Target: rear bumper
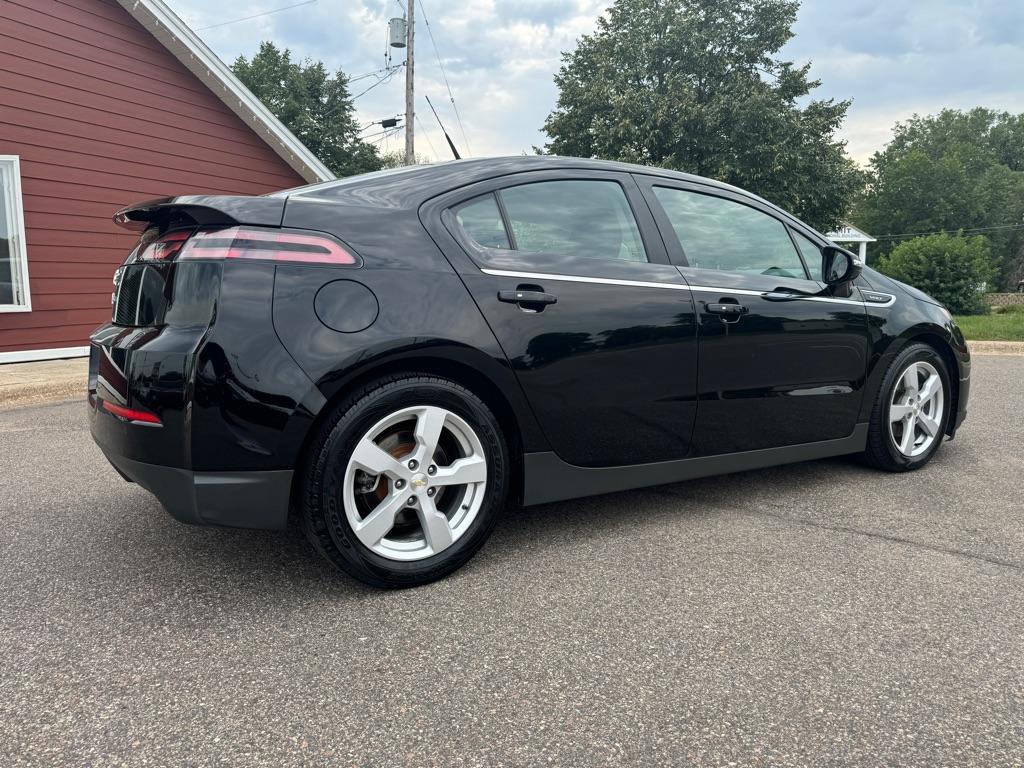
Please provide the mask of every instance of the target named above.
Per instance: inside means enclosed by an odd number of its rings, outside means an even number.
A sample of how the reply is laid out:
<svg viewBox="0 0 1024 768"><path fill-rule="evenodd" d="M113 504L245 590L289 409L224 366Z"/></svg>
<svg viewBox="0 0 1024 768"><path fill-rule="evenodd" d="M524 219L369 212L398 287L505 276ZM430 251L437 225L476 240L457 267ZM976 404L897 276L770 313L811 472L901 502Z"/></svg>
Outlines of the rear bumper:
<svg viewBox="0 0 1024 768"><path fill-rule="evenodd" d="M120 474L153 494L174 518L184 523L262 529L283 529L287 526L291 484L293 472L289 470L212 472L196 472L185 469L146 463L120 456L104 450L104 455Z"/></svg>

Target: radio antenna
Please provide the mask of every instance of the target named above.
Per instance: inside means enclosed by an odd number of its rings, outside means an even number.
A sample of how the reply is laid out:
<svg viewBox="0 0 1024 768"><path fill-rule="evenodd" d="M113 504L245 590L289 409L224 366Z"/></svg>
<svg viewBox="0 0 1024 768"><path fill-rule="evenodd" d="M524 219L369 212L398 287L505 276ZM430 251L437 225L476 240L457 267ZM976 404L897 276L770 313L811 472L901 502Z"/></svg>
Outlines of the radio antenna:
<svg viewBox="0 0 1024 768"><path fill-rule="evenodd" d="M433 105L428 96L425 95L426 100L432 111L441 129L456 160L462 159L454 143L442 123Z"/></svg>

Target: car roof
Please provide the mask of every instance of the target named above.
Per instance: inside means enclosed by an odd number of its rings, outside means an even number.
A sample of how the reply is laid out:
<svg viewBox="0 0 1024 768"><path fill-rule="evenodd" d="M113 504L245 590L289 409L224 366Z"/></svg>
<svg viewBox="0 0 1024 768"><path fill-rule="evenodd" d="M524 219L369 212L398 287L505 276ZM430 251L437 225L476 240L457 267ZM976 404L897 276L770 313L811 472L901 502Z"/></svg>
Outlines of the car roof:
<svg viewBox="0 0 1024 768"><path fill-rule="evenodd" d="M352 176L332 181L284 190L270 196L339 203L354 206L369 206L396 209L415 209L433 197L474 183L512 174L546 170L586 170L647 175L688 182L735 193L768 206L790 221L799 222L794 216L771 202L741 188L701 176L657 167L606 160L549 155L522 155L514 156L464 159L402 167Z"/></svg>
<svg viewBox="0 0 1024 768"><path fill-rule="evenodd" d="M748 192L724 183L691 174L654 167L606 160L544 155L513 156L464 159L402 167L352 176L341 179L285 190L272 194L279 197L306 197L337 198L374 188L383 189L400 186L409 193L417 189L429 192L431 196L483 180L511 174L541 170L578 169L625 173L640 173L693 182L730 190L752 196Z"/></svg>

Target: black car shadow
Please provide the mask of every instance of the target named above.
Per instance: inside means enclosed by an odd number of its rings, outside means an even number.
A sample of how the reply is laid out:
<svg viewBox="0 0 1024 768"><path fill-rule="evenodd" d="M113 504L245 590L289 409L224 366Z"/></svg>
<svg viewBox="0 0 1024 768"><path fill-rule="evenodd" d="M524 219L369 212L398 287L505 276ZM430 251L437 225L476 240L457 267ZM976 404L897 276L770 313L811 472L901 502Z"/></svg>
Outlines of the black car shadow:
<svg viewBox="0 0 1024 768"><path fill-rule="evenodd" d="M565 543L583 537L610 538L628 530L634 536L637 526L661 525L667 517L682 524L693 517L755 507L760 499L815 489L838 482L858 482L883 476L849 458L840 457L571 500L532 507L510 507L504 512L483 551L449 579L490 578L493 570L504 568L510 560L534 557L543 558ZM298 594L343 601L372 599L389 593L358 583L321 558L296 526L284 531L270 531L193 527L173 521L150 494L130 486L123 499L132 507L117 538L128 579L153 581L207 584L212 590L229 594L245 593L262 595L269 602L292 599Z"/></svg>

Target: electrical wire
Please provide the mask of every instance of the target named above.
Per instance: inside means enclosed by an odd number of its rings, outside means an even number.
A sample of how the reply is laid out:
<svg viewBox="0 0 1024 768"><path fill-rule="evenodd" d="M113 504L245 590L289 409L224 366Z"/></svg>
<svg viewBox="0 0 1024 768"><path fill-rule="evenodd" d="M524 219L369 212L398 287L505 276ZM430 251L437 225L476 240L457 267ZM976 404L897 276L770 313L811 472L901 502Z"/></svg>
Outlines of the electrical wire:
<svg viewBox="0 0 1024 768"><path fill-rule="evenodd" d="M940 230L925 232L916 232L897 234L891 234L876 236L875 240L888 240L917 237L941 234L968 234L1001 230L1024 229L1024 224L1010 224L1008 225L1002 225L982 227Z"/></svg>
<svg viewBox="0 0 1024 768"><path fill-rule="evenodd" d="M419 0L420 10L431 41L440 70L457 120L466 150L467 157L472 154L462 120L454 99L452 91L429 21L423 4L423 0Z"/></svg>
<svg viewBox="0 0 1024 768"><path fill-rule="evenodd" d="M397 126L397 127L385 129L365 136L360 137L360 140L364 141L387 134L399 132L403 130L405 126Z"/></svg>
<svg viewBox="0 0 1024 768"><path fill-rule="evenodd" d="M298 7L313 4L319 0L302 0L302 2L259 13L245 17L197 28L195 31L202 31L255 19Z"/></svg>
<svg viewBox="0 0 1024 768"><path fill-rule="evenodd" d="M374 144L379 144L398 133L403 129L398 128L396 129L390 129L382 133L381 137L375 140L367 143Z"/></svg>
<svg viewBox="0 0 1024 768"><path fill-rule="evenodd" d="M373 126L382 126L382 120L376 120L365 124L358 130L361 132L366 130ZM401 120L403 117L403 115L396 115L391 118L384 118L389 119Z"/></svg>
<svg viewBox="0 0 1024 768"><path fill-rule="evenodd" d="M351 97L351 101L354 101L380 85L391 80L400 67L396 67L383 76L376 82L357 94Z"/></svg>
<svg viewBox="0 0 1024 768"><path fill-rule="evenodd" d="M380 76L389 74L399 69L404 65L396 65L353 76L347 78L348 83L351 83L374 76Z"/></svg>
<svg viewBox="0 0 1024 768"><path fill-rule="evenodd" d="M360 97L382 84L389 81L393 76L397 68L382 77L376 82L355 96L350 97L348 103L350 104ZM320 117L320 121L324 121L331 117L341 109L347 105L344 102ZM359 130L364 130L375 123L371 123Z"/></svg>
<svg viewBox="0 0 1024 768"><path fill-rule="evenodd" d="M417 111L414 116L416 123L419 128L421 135L426 139L427 143L431 150L435 161L440 159L440 156L434 147L427 131L420 119Z"/></svg>

